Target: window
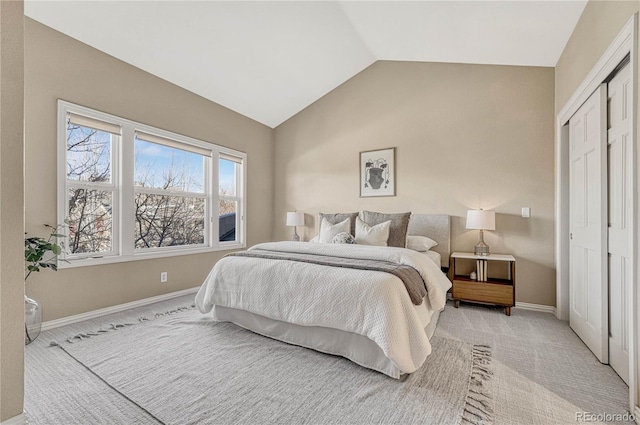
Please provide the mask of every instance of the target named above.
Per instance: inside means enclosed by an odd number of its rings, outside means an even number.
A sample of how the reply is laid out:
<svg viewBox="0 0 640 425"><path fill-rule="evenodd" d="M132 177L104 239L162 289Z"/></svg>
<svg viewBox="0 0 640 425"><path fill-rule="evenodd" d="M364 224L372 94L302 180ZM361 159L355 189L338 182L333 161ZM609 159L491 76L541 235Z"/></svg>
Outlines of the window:
<svg viewBox="0 0 640 425"><path fill-rule="evenodd" d="M207 197L205 191L205 165L211 156L211 152L196 149L137 131L134 145L135 237L135 249L147 249L173 246L196 245L202 246L207 242L205 225Z"/></svg>
<svg viewBox="0 0 640 425"><path fill-rule="evenodd" d="M65 258L69 263L61 263L60 267L69 267L244 247L244 206L246 154L64 102L59 100L60 130L58 212L60 223L65 219L70 223L66 233L68 252Z"/></svg>
<svg viewBox="0 0 640 425"><path fill-rule="evenodd" d="M240 180L239 174L241 169L242 159L228 154L221 154L219 158L219 242L237 241L236 229L238 225L238 208L240 200L238 184Z"/></svg>
<svg viewBox="0 0 640 425"><path fill-rule="evenodd" d="M100 253L113 253L114 246L112 233L114 201L117 197L117 187L112 173L113 167L114 149L122 132L120 126L107 123L74 114L69 114L66 126L66 218L70 221L67 246L71 254L80 255L88 255Z"/></svg>

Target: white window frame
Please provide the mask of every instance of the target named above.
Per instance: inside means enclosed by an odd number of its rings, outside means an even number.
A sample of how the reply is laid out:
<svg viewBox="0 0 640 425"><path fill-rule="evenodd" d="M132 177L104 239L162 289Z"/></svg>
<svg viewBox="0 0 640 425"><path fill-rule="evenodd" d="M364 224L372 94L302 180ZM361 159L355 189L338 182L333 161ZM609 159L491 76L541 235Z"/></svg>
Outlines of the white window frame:
<svg viewBox="0 0 640 425"><path fill-rule="evenodd" d="M240 165L235 167L235 195L220 195L219 187L215 189L218 196L215 205L219 205L221 200L236 201L236 241L219 241L220 246L225 246L232 245L243 239L243 231L244 227L242 224L244 221L244 186L240 183L245 181L243 174L245 167L246 160L244 160L240 157L237 157L241 160ZM237 156L228 151L221 151L217 158L213 159L219 167L219 159L225 159L224 156ZM219 177L219 169L217 173Z"/></svg>
<svg viewBox="0 0 640 425"><path fill-rule="evenodd" d="M133 185L134 197L140 193L153 194L163 196L172 196L190 198L203 198L205 201L204 242L201 244L194 244L181 246L181 248L204 248L209 247L212 236L211 222L215 219L212 215L212 205L210 205L213 201L210 191L212 186L210 169L211 167L211 159L208 160L203 157L204 162L203 171L203 193L181 191L177 191L155 188L145 188ZM153 252L176 251L179 247L164 247L136 248L134 243L134 251L135 255L146 255ZM213 159L211 149L205 149L208 153L209 157ZM164 137L172 143L176 137ZM134 150L138 131L136 131L136 136L134 136ZM164 145L178 150L179 147ZM143 137L139 140L147 141ZM134 162L134 174L135 172L135 160ZM137 225L134 220L133 226ZM133 207L131 215L133 216ZM200 150L198 146L196 149ZM198 154L199 152L192 152Z"/></svg>
<svg viewBox="0 0 640 425"><path fill-rule="evenodd" d="M77 188L81 188L87 190L98 190L112 193L112 211L118 211L120 203L120 183L119 185L120 176L118 171L119 165L118 160L122 136L118 135L112 133L111 138L110 155L111 181L107 183L99 182L91 182L68 180L66 173L67 169L66 156L67 141L66 137L67 133L67 118L65 113L65 136L63 150L65 157L63 172L64 183L63 190L65 219L69 217L67 215L68 207L68 193L70 189ZM119 255L119 235L112 230L119 227L119 214L112 214L111 219L111 250L101 252L76 254L69 258L81 259L91 257L111 257ZM65 246L69 248L68 231L65 227ZM58 223L64 223L64 220L58 220ZM97 117L90 117L97 119Z"/></svg>
<svg viewBox="0 0 640 425"><path fill-rule="evenodd" d="M188 137L64 101L58 99L57 204L57 222L62 223L67 219L68 209L68 187L94 187L113 191L112 209L112 252L72 255L64 252L59 258L58 268L70 268L131 261L245 248L246 244L246 218L245 200L247 176L247 154L239 151ZM135 193L141 190L157 192L162 195L175 194L182 196L203 196L203 194L173 193L164 190L144 189L134 187L134 144L136 131L152 134L199 149L203 149L211 152L211 157L204 160L205 198L205 244L141 249L135 249L134 243L135 215ZM112 137L112 180L110 184L77 183L68 181L66 157L67 141L67 117L69 113L76 114L118 125L122 128L122 135ZM233 198L238 201L236 221L236 241L220 242L218 233L219 179L218 161L221 155L237 156L241 161L240 166L236 168L237 193ZM68 246L68 229L65 229L65 246Z"/></svg>

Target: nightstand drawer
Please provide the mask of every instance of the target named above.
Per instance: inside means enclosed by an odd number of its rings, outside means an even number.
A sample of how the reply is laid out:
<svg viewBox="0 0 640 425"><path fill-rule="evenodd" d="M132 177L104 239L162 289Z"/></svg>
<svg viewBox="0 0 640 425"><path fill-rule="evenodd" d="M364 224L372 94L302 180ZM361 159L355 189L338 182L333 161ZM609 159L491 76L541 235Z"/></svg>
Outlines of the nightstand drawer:
<svg viewBox="0 0 640 425"><path fill-rule="evenodd" d="M455 299L484 302L508 306L514 306L514 294L512 285L459 280L455 279L453 283L452 296Z"/></svg>

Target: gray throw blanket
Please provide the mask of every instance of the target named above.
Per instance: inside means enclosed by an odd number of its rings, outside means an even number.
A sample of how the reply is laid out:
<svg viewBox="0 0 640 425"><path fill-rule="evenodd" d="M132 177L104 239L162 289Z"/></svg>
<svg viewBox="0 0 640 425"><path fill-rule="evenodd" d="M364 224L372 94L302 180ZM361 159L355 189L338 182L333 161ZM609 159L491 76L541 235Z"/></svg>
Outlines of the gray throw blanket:
<svg viewBox="0 0 640 425"><path fill-rule="evenodd" d="M333 267L338 267L365 270L379 271L389 273L401 279L414 305L420 305L427 292L425 282L417 270L412 267L405 265L397 264L385 261L361 259L357 259L309 254L261 250L259 251L246 251L227 254L227 256L235 256L293 261L309 263Z"/></svg>

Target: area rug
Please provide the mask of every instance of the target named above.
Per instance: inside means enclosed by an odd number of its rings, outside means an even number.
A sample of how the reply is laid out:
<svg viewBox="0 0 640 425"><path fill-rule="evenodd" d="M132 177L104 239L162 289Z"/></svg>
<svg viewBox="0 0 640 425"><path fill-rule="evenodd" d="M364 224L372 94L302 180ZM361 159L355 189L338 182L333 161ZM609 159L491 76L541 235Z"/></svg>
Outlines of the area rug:
<svg viewBox="0 0 640 425"><path fill-rule="evenodd" d="M52 349L62 349L125 398L134 403L162 424L266 424L273 423L338 424L409 423L432 424L490 424L493 420L493 403L491 395L491 356L489 347L438 337L432 338L433 352L418 371L400 380L366 369L343 358L280 342L256 334L232 324L215 322L191 307L185 307L134 323L119 324L54 343Z"/></svg>

